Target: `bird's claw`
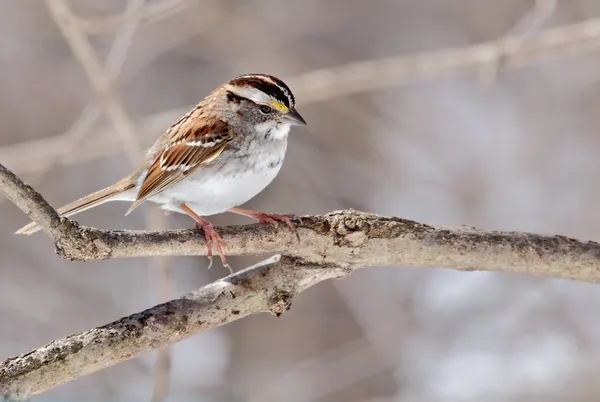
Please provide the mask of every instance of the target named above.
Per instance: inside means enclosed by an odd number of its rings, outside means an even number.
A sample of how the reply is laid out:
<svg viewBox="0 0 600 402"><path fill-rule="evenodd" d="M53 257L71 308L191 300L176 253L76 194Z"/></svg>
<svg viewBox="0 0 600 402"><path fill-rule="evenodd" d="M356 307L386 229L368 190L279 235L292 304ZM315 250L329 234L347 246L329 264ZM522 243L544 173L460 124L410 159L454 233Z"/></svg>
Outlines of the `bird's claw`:
<svg viewBox="0 0 600 402"><path fill-rule="evenodd" d="M224 267L228 268L231 274L233 274L233 270L229 264L225 255L222 248L228 245L223 238L216 232L212 224L205 222L196 222L195 227L204 231L205 238L207 245L207 256L209 260L209 264L208 269L212 268L213 260L213 244L215 247L216 251L219 256Z"/></svg>
<svg viewBox="0 0 600 402"><path fill-rule="evenodd" d="M259 223L268 223L273 225L277 230L278 226L278 222L282 222L286 224L289 228L291 232L295 234L299 243L300 239L297 229L295 225L292 221L297 221L302 225L302 219L298 216L291 214L275 214L257 213L253 216L258 220Z"/></svg>

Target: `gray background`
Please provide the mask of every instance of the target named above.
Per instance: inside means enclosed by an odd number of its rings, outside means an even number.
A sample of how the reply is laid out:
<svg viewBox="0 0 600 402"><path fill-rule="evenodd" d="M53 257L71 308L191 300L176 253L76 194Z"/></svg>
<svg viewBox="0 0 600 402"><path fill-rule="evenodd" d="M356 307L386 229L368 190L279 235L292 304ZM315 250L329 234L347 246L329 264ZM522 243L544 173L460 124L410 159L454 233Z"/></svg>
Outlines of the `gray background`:
<svg viewBox="0 0 600 402"><path fill-rule="evenodd" d="M302 294L281 318L258 314L173 346L170 401L370 401L591 401L600 399L600 321L600 287L589 284L482 272L458 273L449 270L391 267L363 270L344 280L328 281ZM591 51L498 73L491 86L479 85L476 74L434 78L303 104L298 107L310 126L293 130L285 166L276 181L248 206L270 212L319 213L349 207L437 224L561 234L591 240L600 238L600 133L600 54ZM535 6L533 1L503 0L433 0L171 1L176 13L141 24L134 33L116 89L142 143L148 144L179 116L173 112L196 103L218 84L244 72L268 72L285 80L306 72L352 62L474 44L505 36ZM103 114L79 144L32 142L66 133L87 105L100 99L42 0L4 0L0 7L0 160L31 183L55 206L111 184L132 168L119 137ZM207 272L205 258L175 258L168 261L169 280L154 261L139 259L74 264L55 258L50 241L42 235L18 238L11 233L27 221L15 206L3 201L0 207L0 359L23 352L70 333L100 325L155 304L167 288L173 298L227 274L219 264ZM38 400L150 400L154 389L156 354L150 354L91 375L42 395ZM156 213L146 220L150 204L123 219L127 205L114 203L80 215L83 224L107 228L160 228ZM532 32L600 16L600 1L558 0L555 11ZM78 18L95 20L122 13L126 2L114 0L79 0L68 3ZM88 37L102 62L108 54L115 28ZM187 217L170 215L164 224L177 229L192 226ZM211 218L217 224L249 222L243 218L222 216ZM231 258L232 265L239 269L256 260ZM168 2L147 0L145 7ZM48 161L47 153L64 150Z"/></svg>

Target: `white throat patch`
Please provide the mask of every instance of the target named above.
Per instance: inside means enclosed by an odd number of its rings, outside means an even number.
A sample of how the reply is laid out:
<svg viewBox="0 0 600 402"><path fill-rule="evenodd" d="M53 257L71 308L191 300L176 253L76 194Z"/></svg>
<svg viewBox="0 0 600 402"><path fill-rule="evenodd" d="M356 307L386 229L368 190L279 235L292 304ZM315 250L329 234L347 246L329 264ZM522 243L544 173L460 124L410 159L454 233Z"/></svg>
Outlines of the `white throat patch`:
<svg viewBox="0 0 600 402"><path fill-rule="evenodd" d="M272 121L268 121L266 122L255 125L255 129L259 134L259 136L268 136L267 139L277 140L281 140L286 139L289 133L291 125L283 123L279 123Z"/></svg>

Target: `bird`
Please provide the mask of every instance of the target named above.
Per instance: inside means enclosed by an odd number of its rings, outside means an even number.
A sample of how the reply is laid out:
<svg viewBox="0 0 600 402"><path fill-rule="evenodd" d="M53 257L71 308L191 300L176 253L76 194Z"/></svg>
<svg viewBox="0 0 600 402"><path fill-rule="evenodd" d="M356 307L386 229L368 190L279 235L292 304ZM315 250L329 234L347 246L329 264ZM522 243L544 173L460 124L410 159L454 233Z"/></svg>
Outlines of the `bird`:
<svg viewBox="0 0 600 402"><path fill-rule="evenodd" d="M203 230L211 267L213 260L213 247L218 254L223 265L231 270L222 248L227 244L205 217L225 212L230 212L255 219L260 223L277 224L282 221L297 235L293 220L298 218L294 215L271 214L240 208L245 203L261 192L274 180L281 168L286 154L288 135L292 126L306 126L306 122L296 109L296 100L289 86L275 76L255 73L237 76L215 89L180 119L163 132L148 150L137 168L116 183L56 209L60 215L68 217L111 201L131 201L126 216L147 200L166 211L186 214L194 220L196 228ZM29 236L41 229L34 221L15 232Z"/></svg>

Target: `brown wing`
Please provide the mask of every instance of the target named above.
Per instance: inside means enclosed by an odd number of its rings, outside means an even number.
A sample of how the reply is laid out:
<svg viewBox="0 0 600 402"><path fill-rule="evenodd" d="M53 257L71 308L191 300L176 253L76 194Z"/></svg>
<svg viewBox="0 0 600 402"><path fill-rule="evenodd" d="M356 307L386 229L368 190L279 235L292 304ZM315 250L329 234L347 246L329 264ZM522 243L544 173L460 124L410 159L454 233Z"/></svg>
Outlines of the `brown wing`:
<svg viewBox="0 0 600 402"><path fill-rule="evenodd" d="M202 166L216 159L223 151L227 145L234 137L234 133L225 122L218 120L211 123L201 118L197 118L190 124L182 124L181 120L168 130L170 139L155 156L139 189L136 199L132 204L127 214L131 212L145 200L176 184Z"/></svg>

